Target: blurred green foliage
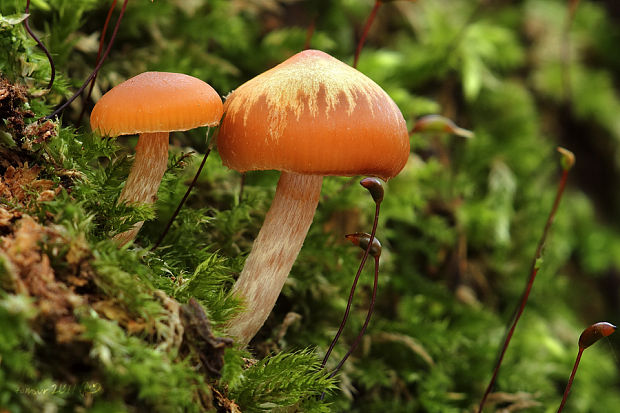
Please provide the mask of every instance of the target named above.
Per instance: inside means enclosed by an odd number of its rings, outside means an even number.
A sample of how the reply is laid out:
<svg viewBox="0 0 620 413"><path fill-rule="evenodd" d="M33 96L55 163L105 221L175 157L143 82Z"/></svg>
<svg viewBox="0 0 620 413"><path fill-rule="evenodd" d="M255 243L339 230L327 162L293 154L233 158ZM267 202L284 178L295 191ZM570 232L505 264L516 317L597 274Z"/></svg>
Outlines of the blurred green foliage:
<svg viewBox="0 0 620 413"><path fill-rule="evenodd" d="M81 303L72 312L83 330L73 343L59 344L39 323L46 318L35 297L19 294L13 284L16 274L7 251L0 251L0 412L69 411L234 411L217 396L238 404L241 411L471 412L485 389L507 324L525 285L534 252L554 197L560 169L557 144L574 151L578 160L545 249L537 281L498 378L496 404L489 402L485 411L555 412L577 351L579 332L595 321L616 322L619 314L620 200L615 184L620 177L619 15L613 15L613 2L581 1L571 23L565 0L529 0L510 2L430 0L384 2L359 61L359 69L380 84L397 102L410 127L418 116L439 112L476 133L471 141L443 134L413 134L411 158L402 173L387 184L378 233L383 248L377 308L362 344L334 380L326 380L318 365L338 327L361 252L343 241L344 233L370 230L374 206L366 191L349 178L327 178L313 226L274 311L249 350L226 349L221 379L198 369L193 353L173 344L172 312L157 290L182 304L194 297L202 304L217 336L240 304L228 294L258 231L275 189L276 173L248 172L240 200L240 175L223 167L217 153L212 153L192 195L159 250L149 251L184 193L206 147L205 128L172 135L169 166L154 207L131 207L115 205L131 162L133 138L112 141L93 136L78 114L114 85L144 70L184 72L207 81L223 96L245 81L303 49L309 27L315 26L310 45L349 63L373 1L247 0L131 0L90 102L79 98L54 125L55 135L40 141L16 132L6 118L1 126L2 173L25 162L41 167L40 177L63 187L52 200L25 205L0 194L0 207L34 216L68 243L41 245L56 274L67 274L73 244L87 252L91 300L110 300L127 318L152 327L132 332L124 317ZM22 27L25 0L0 0L0 71L7 80L26 86L28 98L22 109L34 111L27 123L47 114L83 82L95 65L99 37L110 1L32 0L30 23L53 54L59 76L51 92L44 90L50 75L48 61ZM565 412L613 412L620 403L615 335L586 351ZM360 282L351 319L327 367L334 367L362 326L373 283L368 269ZM109 237L144 219L148 220L135 244L117 250ZM103 390L86 395L74 392L45 392L51 385L96 382ZM76 363L63 366L46 360L56 351L75 352ZM8 237L15 231L3 225L1 235ZM119 0L108 35L121 8Z"/></svg>

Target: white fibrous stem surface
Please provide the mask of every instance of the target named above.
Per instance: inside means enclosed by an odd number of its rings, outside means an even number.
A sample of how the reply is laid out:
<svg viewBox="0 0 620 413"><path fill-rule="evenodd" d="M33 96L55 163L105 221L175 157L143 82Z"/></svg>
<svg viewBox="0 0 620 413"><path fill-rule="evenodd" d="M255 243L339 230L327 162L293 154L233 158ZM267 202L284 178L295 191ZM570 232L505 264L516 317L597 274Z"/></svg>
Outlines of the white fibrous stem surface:
<svg viewBox="0 0 620 413"><path fill-rule="evenodd" d="M286 172L282 172L273 201L239 278L233 288L233 294L242 299L244 304L244 311L228 323L228 331L240 344L247 344L262 326L273 308L284 284L300 250L313 219L320 194L323 177L318 175L302 175Z"/></svg>
<svg viewBox="0 0 620 413"><path fill-rule="evenodd" d="M155 133L144 133L140 134L136 150L135 160L131 168L130 173L117 203L138 204L153 204L157 198L157 192L167 167L168 156L169 132L157 132ZM120 246L134 239L142 226L144 222L138 222L129 230L114 236L114 239Z"/></svg>

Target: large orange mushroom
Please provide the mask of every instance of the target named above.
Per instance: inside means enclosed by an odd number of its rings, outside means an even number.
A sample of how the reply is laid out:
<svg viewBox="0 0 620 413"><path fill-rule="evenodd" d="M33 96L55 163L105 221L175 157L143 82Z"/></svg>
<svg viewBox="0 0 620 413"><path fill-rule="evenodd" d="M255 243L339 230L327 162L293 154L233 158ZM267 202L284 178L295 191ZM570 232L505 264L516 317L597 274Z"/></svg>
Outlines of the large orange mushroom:
<svg viewBox="0 0 620 413"><path fill-rule="evenodd" d="M189 130L201 126L213 126L219 124L223 111L222 100L216 91L209 85L201 80L185 74L162 72L144 72L118 85L105 94L95 105L90 118L91 128L103 135L110 136L140 134L136 149L135 160L118 202L132 204L149 204L154 202L162 178L167 166L169 132ZM139 221L132 229L116 235L114 239L121 245L134 239L143 223Z"/></svg>
<svg viewBox="0 0 620 413"><path fill-rule="evenodd" d="M325 175L351 176L358 175L377 176L387 181L403 168L409 156L409 140L406 124L398 107L382 88L360 72L321 51L306 50L247 82L230 94L224 105L225 113L217 140L218 149L225 165L238 171L277 169L282 171L274 199L242 272L233 289L233 293L244 300L245 310L229 323L228 332L243 344L247 344L261 327L271 311L302 245L314 215Z"/></svg>

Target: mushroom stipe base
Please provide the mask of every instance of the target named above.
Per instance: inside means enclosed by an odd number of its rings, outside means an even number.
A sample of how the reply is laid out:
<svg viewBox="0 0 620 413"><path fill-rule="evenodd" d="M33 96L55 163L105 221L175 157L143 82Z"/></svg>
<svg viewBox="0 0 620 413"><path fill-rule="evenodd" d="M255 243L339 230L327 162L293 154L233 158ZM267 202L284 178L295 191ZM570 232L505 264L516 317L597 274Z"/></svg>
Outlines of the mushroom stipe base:
<svg viewBox="0 0 620 413"><path fill-rule="evenodd" d="M169 132L158 132L156 133L144 133L140 134L136 150L136 155L127 180L119 198L118 203L137 204L154 204L160 184L167 167L169 136ZM142 226L144 222L138 222L130 230L114 235L114 239L120 246L134 239Z"/></svg>
<svg viewBox="0 0 620 413"><path fill-rule="evenodd" d="M247 344L264 323L273 308L282 288L300 250L313 219L320 195L323 177L319 175L303 175L286 172L282 172L271 207L267 213L264 222L247 259L243 270L233 289L233 294L242 299L245 306L244 311L229 323L228 332L241 344Z"/></svg>

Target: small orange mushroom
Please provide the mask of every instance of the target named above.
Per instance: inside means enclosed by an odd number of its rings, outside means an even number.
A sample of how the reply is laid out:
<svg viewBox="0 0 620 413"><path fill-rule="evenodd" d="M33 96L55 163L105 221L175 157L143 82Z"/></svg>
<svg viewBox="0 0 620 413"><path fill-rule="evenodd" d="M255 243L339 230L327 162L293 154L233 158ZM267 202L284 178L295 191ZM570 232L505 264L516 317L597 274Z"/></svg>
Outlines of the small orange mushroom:
<svg viewBox="0 0 620 413"><path fill-rule="evenodd" d="M213 126L219 124L223 111L223 106L220 96L209 84L186 74L159 72L144 72L118 85L105 94L95 105L90 118L91 128L103 135L110 136L140 134L136 149L135 160L118 202L132 204L149 204L154 202L162 178L167 166L168 154L168 137L170 131L182 131L202 126ZM130 230L116 235L114 239L121 245L134 239L144 222L139 222Z"/></svg>
<svg viewBox="0 0 620 413"><path fill-rule="evenodd" d="M409 156L409 139L405 121L397 106L384 90L362 73L321 51L306 50L247 82L231 93L224 104L225 114L217 140L219 152L225 165L238 171L278 169L282 171L274 199L242 272L232 291L245 301L245 310L229 323L228 332L245 345L258 331L271 311L302 245L314 215L321 190L323 175L351 176L363 174L379 177L387 181L403 168Z"/></svg>

